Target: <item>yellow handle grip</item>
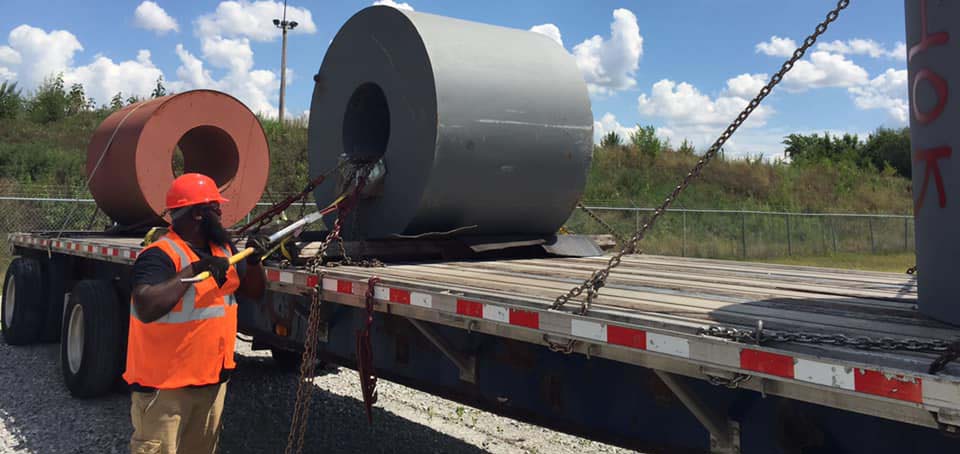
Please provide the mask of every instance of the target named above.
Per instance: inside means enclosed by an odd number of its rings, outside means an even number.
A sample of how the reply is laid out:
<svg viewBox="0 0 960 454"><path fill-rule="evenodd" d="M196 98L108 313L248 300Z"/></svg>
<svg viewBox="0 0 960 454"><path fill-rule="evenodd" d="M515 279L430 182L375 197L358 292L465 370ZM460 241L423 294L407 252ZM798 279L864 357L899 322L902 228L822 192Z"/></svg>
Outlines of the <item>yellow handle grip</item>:
<svg viewBox="0 0 960 454"><path fill-rule="evenodd" d="M229 264L234 265L254 253L254 248L247 248L243 250L232 256L228 259ZM211 277L211 273L208 271L204 271L191 278L184 279L180 282L189 283L199 282Z"/></svg>

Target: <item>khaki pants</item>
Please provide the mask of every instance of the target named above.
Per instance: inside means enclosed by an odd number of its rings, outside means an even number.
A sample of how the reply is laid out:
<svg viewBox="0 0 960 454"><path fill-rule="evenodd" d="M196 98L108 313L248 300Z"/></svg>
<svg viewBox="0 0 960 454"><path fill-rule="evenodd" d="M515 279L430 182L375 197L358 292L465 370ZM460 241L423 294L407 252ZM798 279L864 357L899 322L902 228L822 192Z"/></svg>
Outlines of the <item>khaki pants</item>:
<svg viewBox="0 0 960 454"><path fill-rule="evenodd" d="M131 418L134 430L131 440L131 454L176 454L180 453L197 454L216 453L221 424L221 416L224 403L227 383L202 387L161 390L152 393L132 392Z"/></svg>

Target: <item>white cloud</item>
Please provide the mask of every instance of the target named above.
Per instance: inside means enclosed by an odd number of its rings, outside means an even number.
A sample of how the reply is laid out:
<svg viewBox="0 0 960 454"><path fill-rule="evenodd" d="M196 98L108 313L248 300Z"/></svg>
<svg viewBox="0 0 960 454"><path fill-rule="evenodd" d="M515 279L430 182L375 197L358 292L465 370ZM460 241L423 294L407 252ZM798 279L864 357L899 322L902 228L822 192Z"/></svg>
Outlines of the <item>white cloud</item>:
<svg viewBox="0 0 960 454"><path fill-rule="evenodd" d="M628 142L632 133L637 130L637 126L631 127L625 127L618 122L615 115L607 111L599 120L594 120L594 143L599 145L605 135L611 132L615 132L620 136L624 143Z"/></svg>
<svg viewBox="0 0 960 454"><path fill-rule="evenodd" d="M31 88L35 87L46 78L66 70L71 67L75 53L84 49L79 41L72 33L62 30L56 30L49 33L41 29L25 25L20 25L12 30L8 36L9 48L20 56L20 63L4 67L11 72L16 72L18 80L24 88ZM14 54L7 51L8 58Z"/></svg>
<svg viewBox="0 0 960 454"><path fill-rule="evenodd" d="M891 120L898 124L906 124L909 118L907 90L908 84L907 70L896 70L891 68L861 86L852 87L848 89L854 100L855 105L861 110L881 109L887 112Z"/></svg>
<svg viewBox="0 0 960 454"><path fill-rule="evenodd" d="M12 48L8 46L0 46L0 65L18 65L22 62L21 55L17 51Z"/></svg>
<svg viewBox="0 0 960 454"><path fill-rule="evenodd" d="M399 3L392 0L378 0L372 3L375 6L387 6L392 7L398 9L410 11L414 11L414 8L410 4L405 2Z"/></svg>
<svg viewBox="0 0 960 454"><path fill-rule="evenodd" d="M559 44L563 48L563 43L561 33L558 27L554 24L550 23L545 24L537 25L530 28L529 31L541 34L548 37Z"/></svg>
<svg viewBox="0 0 960 454"><path fill-rule="evenodd" d="M117 62L102 54L95 55L89 64L74 67L74 55L84 47L72 33L62 30L49 32L27 25L20 25L9 33L9 46L0 46L0 79L16 80L23 89L32 90L47 78L62 74L66 86L76 83L83 84L87 96L92 98L99 104L106 104L118 91L127 96L133 95L148 96L162 72L152 63L150 51L140 50L136 59Z"/></svg>
<svg viewBox="0 0 960 454"><path fill-rule="evenodd" d="M757 53L762 53L770 56L785 57L791 56L798 46L794 40L789 38L783 38L773 35L769 41L758 43L755 47Z"/></svg>
<svg viewBox="0 0 960 454"><path fill-rule="evenodd" d="M796 62L793 68L784 78L784 84L787 89L793 91L803 91L814 88L835 87L849 87L861 85L867 82L869 78L866 70L847 59L843 55L830 53L825 51L815 51L806 59Z"/></svg>
<svg viewBox="0 0 960 454"><path fill-rule="evenodd" d="M196 22L197 32L201 38L217 36L230 38L243 37L258 41L273 41L281 36L280 30L273 25L273 19L281 18L283 14L283 3L274 1L256 1L241 0L237 1L222 1L217 7L215 12L201 16ZM316 33L316 28L310 10L287 5L287 21L298 21L298 26L290 33Z"/></svg>
<svg viewBox="0 0 960 454"><path fill-rule="evenodd" d="M661 120L664 125L657 129L658 135L671 141L675 146L680 144L684 139L688 140L701 152L707 148L733 119L741 112L755 92L751 93L760 80L765 80L766 76L762 74L743 74L727 80L727 90L713 98L701 92L691 84L664 79L654 84L649 95L644 93L638 97L638 109L642 115ZM740 141L731 141L727 147L730 157L739 153L746 154L769 153L775 150L768 146L771 141L763 138L765 133L760 129L773 114L774 110L770 107L761 105L756 108L751 116L737 134ZM761 149L741 147L740 142L768 144Z"/></svg>
<svg viewBox="0 0 960 454"><path fill-rule="evenodd" d="M866 55L875 58L886 57L905 60L906 54L906 48L905 44L901 42L897 42L893 48L889 50L879 43L871 39L853 39L846 41L835 40L831 42L824 42L817 45L817 50L825 51L837 54L850 55Z"/></svg>
<svg viewBox="0 0 960 454"><path fill-rule="evenodd" d="M573 47L573 54L591 93L602 94L610 94L615 91L631 88L636 85L635 76L643 50L643 38L640 34L636 16L628 9L618 9L613 12L613 21L610 26L611 34L609 39L596 35Z"/></svg>
<svg viewBox="0 0 960 454"><path fill-rule="evenodd" d="M179 27L176 21L162 8L157 3L147 0L141 3L136 9L134 13L134 24L142 28L153 31L161 35L171 31L179 31Z"/></svg>
<svg viewBox="0 0 960 454"><path fill-rule="evenodd" d="M208 63L218 68L226 69L232 72L247 72L251 70L254 62L253 53L248 38L234 39L228 39L217 36L202 40L202 52Z"/></svg>
<svg viewBox="0 0 960 454"><path fill-rule="evenodd" d="M678 83L664 78L653 85L650 95L643 94L638 97L638 107L640 112L645 115L664 119L668 127L686 126L695 127L708 127L712 128L724 126L735 118L748 103L748 99L730 94L712 99L687 82ZM763 126L773 111L768 107L760 105L756 108L748 121L747 126Z"/></svg>
<svg viewBox="0 0 960 454"><path fill-rule="evenodd" d="M132 95L143 97L148 96L155 86L157 80L164 73L151 62L151 53L146 50L139 50L137 59L124 61L117 63L102 55L97 55L90 64L70 69L64 73L64 81L67 86L76 83L83 85L86 95L92 98L99 104L106 104L117 92L121 92L126 97Z"/></svg>
<svg viewBox="0 0 960 454"><path fill-rule="evenodd" d="M745 73L727 80L727 93L733 96L749 99L754 98L759 92L763 86L765 86L769 79L768 74L751 74Z"/></svg>
<svg viewBox="0 0 960 454"><path fill-rule="evenodd" d="M889 53L891 57L895 59L900 61L905 62L907 58L907 53L906 44L903 42L897 42L893 49Z"/></svg>
<svg viewBox="0 0 960 454"><path fill-rule="evenodd" d="M172 90L177 91L204 88L222 91L230 94L246 104L252 111L273 117L277 116L278 110L271 102L277 98L279 87L279 76L272 71L252 69L254 64L252 51L248 39L227 39L216 37L202 41L202 50L204 58L214 67L225 71L225 75L219 79L215 78L205 66L204 61L198 58L181 45L177 45L177 54L181 62L176 72L178 79L168 84Z"/></svg>

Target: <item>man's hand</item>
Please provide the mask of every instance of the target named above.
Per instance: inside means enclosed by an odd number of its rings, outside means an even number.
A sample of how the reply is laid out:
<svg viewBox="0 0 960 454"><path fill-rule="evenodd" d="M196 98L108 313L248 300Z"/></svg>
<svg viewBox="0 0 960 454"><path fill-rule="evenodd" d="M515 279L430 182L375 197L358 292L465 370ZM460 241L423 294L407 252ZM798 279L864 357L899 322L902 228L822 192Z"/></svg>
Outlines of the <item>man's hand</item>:
<svg viewBox="0 0 960 454"><path fill-rule="evenodd" d="M209 272L219 287L221 287L227 281L227 272L230 266L229 261L225 258L212 256L208 256L196 261L191 264L192 270L194 275L207 271Z"/></svg>
<svg viewBox="0 0 960 454"><path fill-rule="evenodd" d="M259 265L269 246L267 237L260 235L253 235L248 238L244 248L253 248L254 252L246 258L247 263L251 265Z"/></svg>

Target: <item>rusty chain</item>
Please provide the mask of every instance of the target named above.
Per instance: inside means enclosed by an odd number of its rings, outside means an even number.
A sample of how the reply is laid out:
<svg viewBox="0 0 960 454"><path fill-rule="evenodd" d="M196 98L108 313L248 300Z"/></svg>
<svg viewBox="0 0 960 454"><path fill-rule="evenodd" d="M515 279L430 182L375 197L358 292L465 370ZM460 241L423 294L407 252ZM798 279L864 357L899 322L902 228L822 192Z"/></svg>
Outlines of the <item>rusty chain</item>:
<svg viewBox="0 0 960 454"><path fill-rule="evenodd" d="M592 290L594 294L588 293L588 297L583 303L579 314L584 314L588 311L595 295L605 284L612 270L620 265L624 254L643 253L638 248L646 233L669 208L676 199L687 187L693 179L698 178L703 169L715 156L726 142L748 118L751 114L770 93L775 86L781 82L785 74L791 70L796 62L802 58L807 50L815 44L819 36L826 32L828 25L839 17L839 13L849 5L849 0L839 0L834 8L826 16L825 20L817 25L814 32L805 39L803 43L770 79L768 82L709 148L697 163L655 210L649 218L623 247L610 258L604 268L594 271L590 277L564 294L557 297L551 307L554 311L562 308L570 299L578 297L585 291Z"/></svg>
<svg viewBox="0 0 960 454"><path fill-rule="evenodd" d="M318 276L317 283L311 295L311 302L306 333L304 343L304 349L301 359L296 397L285 454L298 454L302 451L314 386L310 378L315 374L316 346L319 340L321 295L322 291L322 272L324 255L329 246L339 237L342 226L339 216L330 232L321 244L317 252L307 263L306 267L310 274Z"/></svg>
<svg viewBox="0 0 960 454"><path fill-rule="evenodd" d="M592 219L603 227L607 232L611 234L619 245L626 245L626 239L613 227L592 210L585 206L582 202L578 202L577 206Z"/></svg>

